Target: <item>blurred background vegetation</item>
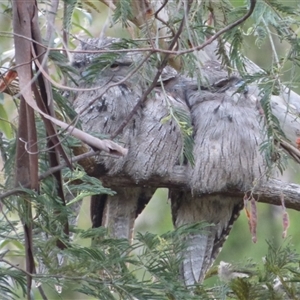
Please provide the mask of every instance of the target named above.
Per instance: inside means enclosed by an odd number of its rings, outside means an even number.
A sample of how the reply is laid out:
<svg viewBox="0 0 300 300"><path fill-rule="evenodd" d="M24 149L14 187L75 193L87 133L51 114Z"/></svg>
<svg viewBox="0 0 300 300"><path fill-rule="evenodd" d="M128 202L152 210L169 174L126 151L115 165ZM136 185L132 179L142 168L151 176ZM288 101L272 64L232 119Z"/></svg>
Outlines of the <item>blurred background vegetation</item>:
<svg viewBox="0 0 300 300"><path fill-rule="evenodd" d="M218 264L221 260L233 263L246 261L250 259L258 263L262 262L262 258L266 255L268 246L266 240L272 241L276 246L284 243L282 236L282 208L259 203L258 212L257 243L253 243L244 211L236 223L215 264ZM81 37L89 35L95 37L99 36L105 26L105 32L106 36L123 37L130 37L130 33L119 25L110 28L108 20L109 12L106 6L97 1L82 1L82 10L79 5L73 14L72 33ZM136 221L135 232L149 232L157 234L161 234L173 229L167 189L159 189L143 212ZM13 56L13 38L7 36L4 32L12 32L11 15L11 7L9 2L2 1L0 5L0 52L1 66L5 66ZM274 61L270 41L266 40L262 45L255 44L255 37L250 35L245 38L244 50L247 56L262 68L267 69L271 67ZM12 134L5 125L7 119L14 124L16 115L15 108L12 100L8 95L0 94L0 130L5 133L7 138L11 138ZM288 210L290 221L287 239L291 241L298 253L300 253L299 222L299 212ZM283 181L300 183L299 167L291 162L284 174L277 174ZM79 219L79 228L90 228L89 199L84 199ZM63 290L61 296L52 290L50 299L92 299L86 296L73 294L71 290ZM283 81L289 81L292 77L299 77L299 69L295 66L287 64L282 76ZM289 46L277 39L274 40L278 56L284 55ZM42 15L43 3L40 4L41 26L45 31ZM232 4L238 6L243 4L243 0L231 0ZM285 1L285 4L296 7L298 1ZM219 279L213 278L208 280L205 284L212 285ZM79 243L89 245L90 241L86 239L81 241L77 238ZM57 34L61 35L58 17ZM294 90L300 93L300 86L295 86ZM0 250L5 247L0 241ZM35 299L40 299L37 293ZM56 73L51 75L55 77Z"/></svg>

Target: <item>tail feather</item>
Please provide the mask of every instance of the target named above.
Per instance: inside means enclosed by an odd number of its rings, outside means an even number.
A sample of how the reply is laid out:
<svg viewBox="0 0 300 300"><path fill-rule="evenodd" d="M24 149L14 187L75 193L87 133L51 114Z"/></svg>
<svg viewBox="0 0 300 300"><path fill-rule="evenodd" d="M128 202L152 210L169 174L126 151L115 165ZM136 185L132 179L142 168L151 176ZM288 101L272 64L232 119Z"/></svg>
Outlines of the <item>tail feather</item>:
<svg viewBox="0 0 300 300"><path fill-rule="evenodd" d="M183 260L180 274L184 281L187 286L192 285L199 281L202 276L202 271L204 266L207 262L207 258L200 253L207 253L208 240L208 236L204 234L194 234L196 235L191 235L187 237L187 248Z"/></svg>
<svg viewBox="0 0 300 300"><path fill-rule="evenodd" d="M231 229L234 222L237 218L239 212L242 207L243 203L242 199L225 196L221 194L209 195L203 195L200 197L192 197L191 193L181 192L171 190L170 195L172 206L172 214L175 228L186 224L190 224L202 222L206 222L212 225L200 231L189 235L184 238L187 247L183 255L183 260L180 273L186 285L191 285L203 281L206 273L210 268L221 249Z"/></svg>
<svg viewBox="0 0 300 300"><path fill-rule="evenodd" d="M136 218L150 200L154 192L154 189L138 188L125 188L114 188L116 193L114 196L106 195L96 195L92 197L91 204L91 214L92 224L93 228L102 226L106 227L112 236L118 238L125 238L131 241L132 239L134 224Z"/></svg>

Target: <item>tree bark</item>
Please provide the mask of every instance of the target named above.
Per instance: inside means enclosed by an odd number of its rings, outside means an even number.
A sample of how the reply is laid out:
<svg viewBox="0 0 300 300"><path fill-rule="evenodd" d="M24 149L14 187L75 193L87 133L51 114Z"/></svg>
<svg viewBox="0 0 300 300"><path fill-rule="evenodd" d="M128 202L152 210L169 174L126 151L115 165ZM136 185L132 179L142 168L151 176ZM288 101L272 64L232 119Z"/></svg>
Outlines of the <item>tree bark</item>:
<svg viewBox="0 0 300 300"><path fill-rule="evenodd" d="M293 183L286 183L274 178L270 178L267 182L256 188L253 192L254 197L256 198L258 202L275 205L282 206L282 196L284 199L285 207L299 211L300 211L300 185ZM154 186L158 188L162 187L167 188L174 188L180 190L189 190L188 181L186 177L186 171L184 166L175 166L172 172L163 177L155 176L139 182L139 186ZM121 186L127 187L131 186L133 187L137 186L136 182L132 179L126 176L121 174L112 176L104 175L99 176L105 186L109 186L113 189L114 187ZM239 195L242 199L245 193L237 190L230 190L222 192L226 195Z"/></svg>

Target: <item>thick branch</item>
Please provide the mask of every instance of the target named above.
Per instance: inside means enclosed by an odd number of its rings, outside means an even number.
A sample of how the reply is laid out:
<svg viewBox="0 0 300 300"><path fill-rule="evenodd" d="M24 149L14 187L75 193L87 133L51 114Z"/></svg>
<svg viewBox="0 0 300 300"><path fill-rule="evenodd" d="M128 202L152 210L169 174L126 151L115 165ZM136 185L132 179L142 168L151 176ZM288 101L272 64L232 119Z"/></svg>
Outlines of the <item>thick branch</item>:
<svg viewBox="0 0 300 300"><path fill-rule="evenodd" d="M259 187L256 188L254 192L255 198L260 202L280 206L282 202L282 195L284 198L285 206L288 208L300 211L300 185L292 183L286 183L276 179L269 179L269 181ZM163 177L156 176L138 183L139 186L149 186L171 188L177 188L180 190L190 190L188 181L187 183L186 171L184 167L174 167L173 172L162 178ZM137 186L136 181L126 176L111 176L105 175L107 176L101 176L100 178L104 185L110 186L111 188L123 186ZM223 193L230 195L240 195L242 199L245 193L243 192L235 190L231 190Z"/></svg>
<svg viewBox="0 0 300 300"><path fill-rule="evenodd" d="M281 198L283 194L286 207L292 209L300 211L300 185L292 183L286 183L276 179L270 179L267 183L257 190L257 194L259 194L259 202L276 205L281 205Z"/></svg>
<svg viewBox="0 0 300 300"><path fill-rule="evenodd" d="M141 181L137 184L135 180L121 174L117 176L116 175L110 176L101 174L104 168L100 165L98 165L98 172L94 170L95 165L93 165L92 169L86 170L88 173L92 173L93 176L100 178L103 184L112 188L122 186L126 187L130 186L134 187L139 186L151 186L159 188L177 188L183 190L188 190L189 186L186 175L186 171L184 166L178 166L173 169L173 172L162 178L158 176L152 177L144 181ZM269 179L269 181L255 190L254 195L259 197L259 202L275 205L281 205L282 194L283 195L286 207L295 210L300 211L300 185L293 183L286 183L276 179ZM39 181L49 176L58 170L58 168L65 168L67 164L63 163L60 167L51 168L46 173L39 175ZM100 153L91 151L84 154L79 155L73 158L72 162L78 161L98 154ZM20 188L15 190L9 191L0 195L0 200L20 192ZM238 194L242 197L245 196L243 192L231 190L228 194ZM28 187L29 186L24 186L24 188Z"/></svg>

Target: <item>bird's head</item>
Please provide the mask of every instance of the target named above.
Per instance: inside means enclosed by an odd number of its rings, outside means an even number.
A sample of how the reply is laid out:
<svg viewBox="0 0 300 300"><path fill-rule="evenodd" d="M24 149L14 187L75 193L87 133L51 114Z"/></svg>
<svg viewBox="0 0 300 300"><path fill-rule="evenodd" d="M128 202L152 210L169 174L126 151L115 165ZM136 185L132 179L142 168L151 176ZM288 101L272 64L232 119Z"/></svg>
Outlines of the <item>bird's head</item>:
<svg viewBox="0 0 300 300"><path fill-rule="evenodd" d="M129 46L124 40L116 38L90 38L80 42L80 44L76 49L72 62L72 66L78 71L81 80L83 80L92 83L99 78L104 78L108 81L112 81L117 82L129 74L133 69L135 64L141 56L138 53L130 51ZM129 51L123 51L127 49Z"/></svg>

